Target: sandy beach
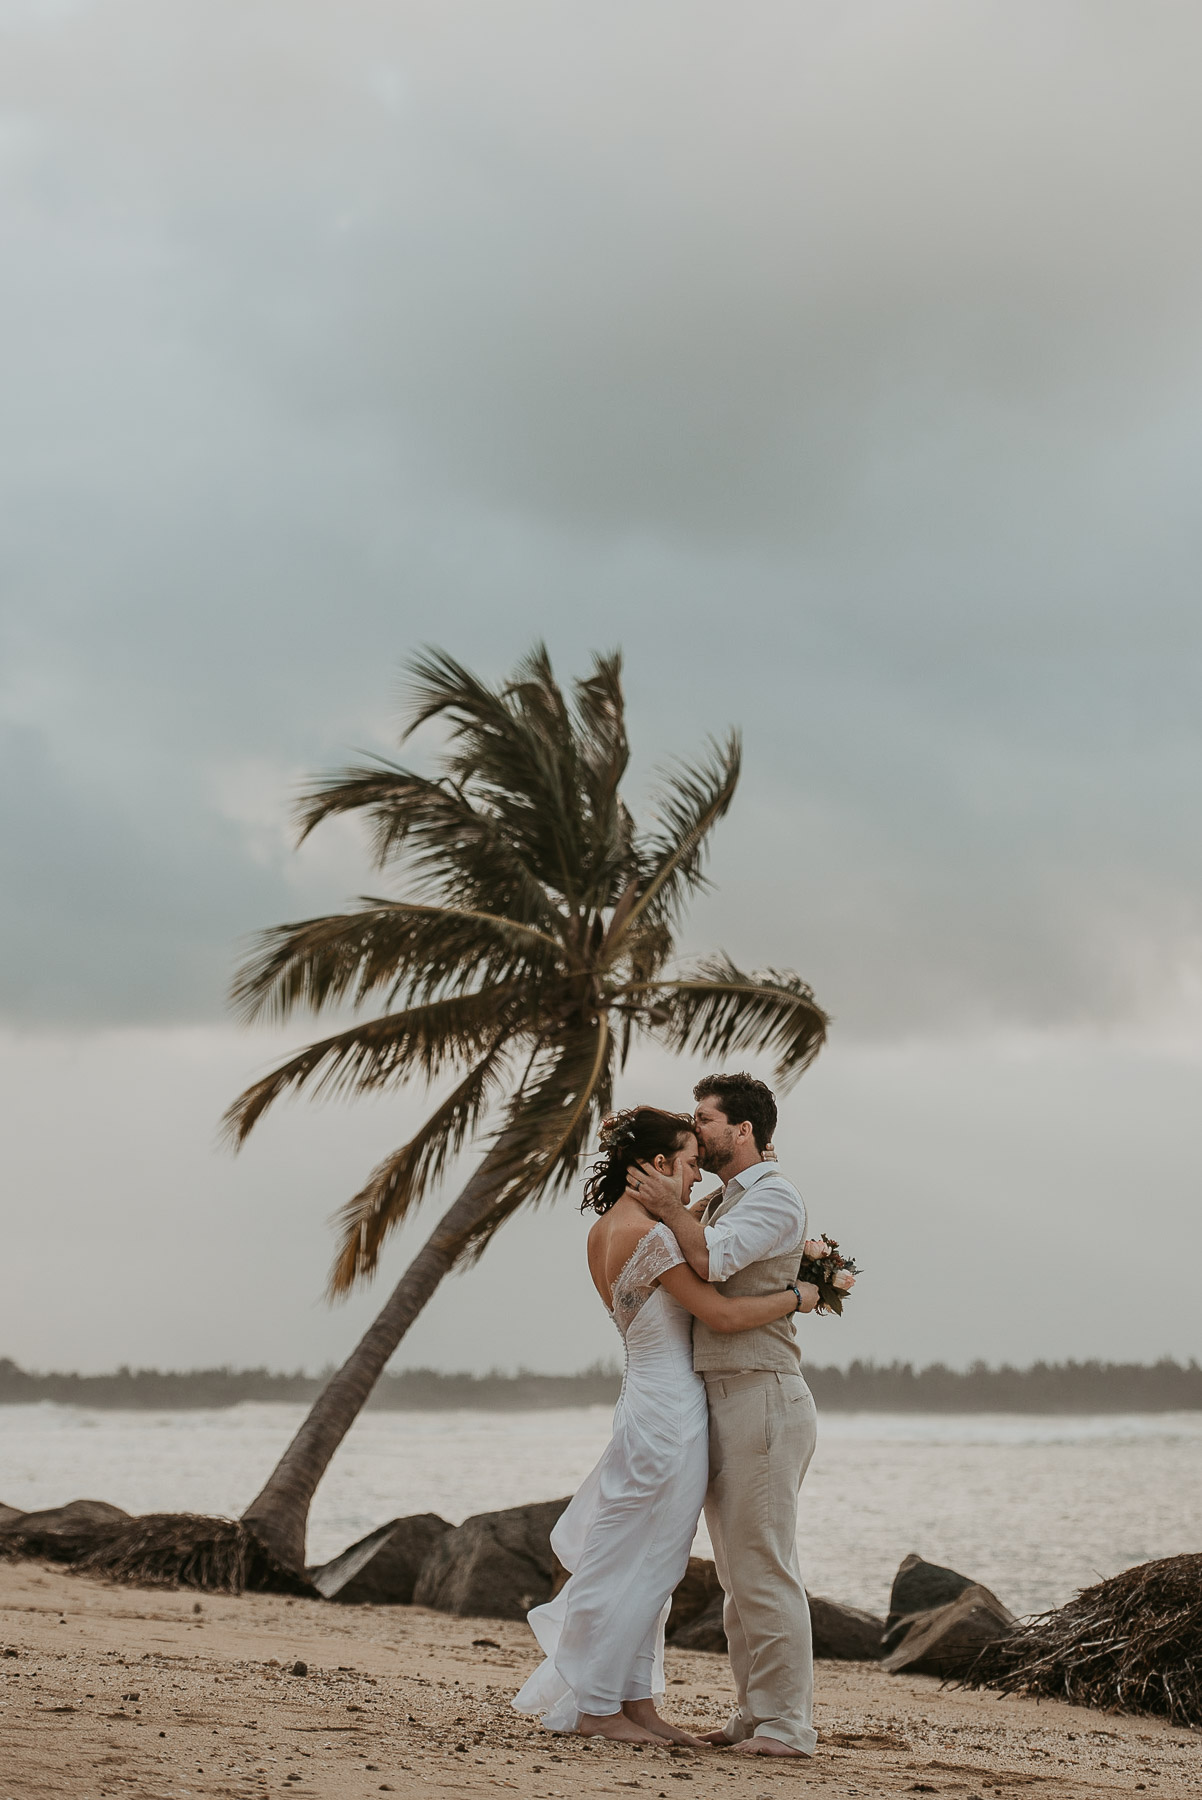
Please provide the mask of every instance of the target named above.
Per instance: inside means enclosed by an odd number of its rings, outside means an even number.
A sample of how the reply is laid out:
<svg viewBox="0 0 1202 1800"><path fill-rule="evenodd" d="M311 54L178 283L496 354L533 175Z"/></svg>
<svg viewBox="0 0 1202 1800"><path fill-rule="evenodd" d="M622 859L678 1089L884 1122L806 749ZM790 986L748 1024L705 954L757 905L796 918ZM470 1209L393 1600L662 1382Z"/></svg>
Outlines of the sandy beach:
<svg viewBox="0 0 1202 1800"><path fill-rule="evenodd" d="M809 1763L747 1762L727 1754L628 1749L550 1736L512 1712L507 1701L538 1658L525 1624L455 1618L414 1608L350 1608L257 1595L230 1598L115 1587L67 1575L52 1565L0 1562L0 1800L97 1800L109 1794L155 1800L184 1796L316 1795L335 1800L512 1792L538 1800L627 1793L767 1800L804 1790L834 1797L945 1792L969 1800L1034 1790L1048 1796L1146 1793L1176 1800L1197 1792L1202 1768L1202 1735L1148 1719L1101 1715L1066 1706L941 1689L933 1678L889 1676L869 1664L818 1665L819 1752ZM669 1651L667 1710L680 1721L705 1726L723 1721L731 1689L723 1657Z"/></svg>

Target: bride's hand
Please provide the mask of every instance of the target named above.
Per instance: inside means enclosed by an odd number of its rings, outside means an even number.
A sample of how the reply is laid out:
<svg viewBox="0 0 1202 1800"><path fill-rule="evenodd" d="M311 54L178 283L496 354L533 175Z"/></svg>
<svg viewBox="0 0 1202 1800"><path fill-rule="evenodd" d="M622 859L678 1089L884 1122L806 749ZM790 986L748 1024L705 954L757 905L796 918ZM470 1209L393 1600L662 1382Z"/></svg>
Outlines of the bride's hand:
<svg viewBox="0 0 1202 1800"><path fill-rule="evenodd" d="M628 1190L651 1216L662 1221L682 1204L682 1176L678 1173L661 1172L648 1162L632 1165L628 1173Z"/></svg>

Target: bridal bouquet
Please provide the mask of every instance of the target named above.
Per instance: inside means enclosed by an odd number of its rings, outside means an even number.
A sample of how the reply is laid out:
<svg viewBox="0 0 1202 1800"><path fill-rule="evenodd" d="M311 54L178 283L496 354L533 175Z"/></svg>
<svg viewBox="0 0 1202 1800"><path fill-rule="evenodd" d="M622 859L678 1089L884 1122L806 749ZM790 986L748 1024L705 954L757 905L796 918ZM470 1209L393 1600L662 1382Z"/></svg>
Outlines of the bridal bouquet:
<svg viewBox="0 0 1202 1800"><path fill-rule="evenodd" d="M832 1312L841 1315L844 1302L860 1271L853 1259L843 1256L836 1240L821 1237L804 1241L798 1280L814 1284L819 1290L820 1300L816 1309L817 1313Z"/></svg>

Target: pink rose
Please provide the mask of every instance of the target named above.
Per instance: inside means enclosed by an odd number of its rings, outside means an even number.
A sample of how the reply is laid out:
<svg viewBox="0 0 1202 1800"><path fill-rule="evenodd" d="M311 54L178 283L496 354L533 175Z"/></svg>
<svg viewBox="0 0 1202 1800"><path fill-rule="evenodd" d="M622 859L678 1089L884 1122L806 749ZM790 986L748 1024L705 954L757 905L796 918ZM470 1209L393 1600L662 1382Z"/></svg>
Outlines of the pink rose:
<svg viewBox="0 0 1202 1800"><path fill-rule="evenodd" d="M848 1292L855 1284L855 1277L848 1269L841 1269L834 1276L832 1280L832 1286L839 1291Z"/></svg>
<svg viewBox="0 0 1202 1800"><path fill-rule="evenodd" d="M812 1240L806 1240L803 1246L803 1256L811 1260L821 1261L830 1255L830 1247L823 1238Z"/></svg>

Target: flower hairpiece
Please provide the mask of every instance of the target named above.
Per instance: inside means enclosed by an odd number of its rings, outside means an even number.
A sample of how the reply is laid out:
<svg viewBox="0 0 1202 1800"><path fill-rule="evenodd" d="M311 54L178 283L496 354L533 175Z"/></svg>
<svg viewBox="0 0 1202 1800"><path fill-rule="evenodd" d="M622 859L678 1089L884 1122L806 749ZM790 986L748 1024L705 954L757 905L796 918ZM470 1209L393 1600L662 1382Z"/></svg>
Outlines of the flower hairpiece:
<svg viewBox="0 0 1202 1800"><path fill-rule="evenodd" d="M611 1154L632 1148L635 1142L637 1109L627 1109L606 1116L600 1123L600 1147Z"/></svg>

